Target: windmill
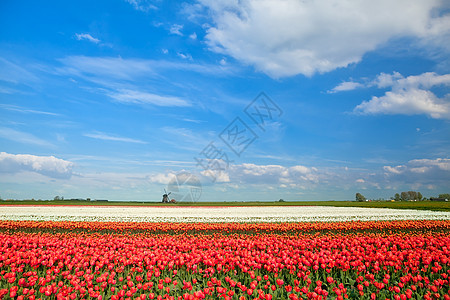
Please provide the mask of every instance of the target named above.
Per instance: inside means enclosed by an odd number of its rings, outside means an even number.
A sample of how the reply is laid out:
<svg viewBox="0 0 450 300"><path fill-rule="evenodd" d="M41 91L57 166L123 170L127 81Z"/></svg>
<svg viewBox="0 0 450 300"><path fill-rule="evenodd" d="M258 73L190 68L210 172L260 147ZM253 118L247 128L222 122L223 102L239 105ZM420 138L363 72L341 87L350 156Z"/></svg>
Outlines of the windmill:
<svg viewBox="0 0 450 300"><path fill-rule="evenodd" d="M171 202L169 200L169 196L171 193L172 192L167 193L166 189L164 189L165 194L164 192L162 200L163 203L167 203Z"/></svg>

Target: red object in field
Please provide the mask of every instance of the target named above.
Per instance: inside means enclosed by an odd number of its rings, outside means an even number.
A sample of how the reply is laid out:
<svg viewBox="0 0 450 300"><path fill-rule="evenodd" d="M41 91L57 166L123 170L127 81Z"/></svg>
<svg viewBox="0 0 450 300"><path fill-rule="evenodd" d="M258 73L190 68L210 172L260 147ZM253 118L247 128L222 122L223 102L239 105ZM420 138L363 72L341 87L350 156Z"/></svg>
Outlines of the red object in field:
<svg viewBox="0 0 450 300"><path fill-rule="evenodd" d="M288 223L171 223L40 221L22 221L0 220L0 299L31 299L48 297L66 299L120 299L125 297L136 299L262 299L352 299L359 296L369 299L449 299L450 255L450 220L427 220Z"/></svg>
<svg viewBox="0 0 450 300"><path fill-rule="evenodd" d="M176 203L176 200L175 199L171 199L170 202L172 203Z"/></svg>

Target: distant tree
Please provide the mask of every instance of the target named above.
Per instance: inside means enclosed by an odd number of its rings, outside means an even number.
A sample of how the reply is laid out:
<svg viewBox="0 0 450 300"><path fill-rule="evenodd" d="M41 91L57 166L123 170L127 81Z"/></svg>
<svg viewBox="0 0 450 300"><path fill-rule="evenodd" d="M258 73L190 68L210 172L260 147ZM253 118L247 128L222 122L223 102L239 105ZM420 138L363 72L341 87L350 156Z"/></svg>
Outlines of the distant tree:
<svg viewBox="0 0 450 300"><path fill-rule="evenodd" d="M408 200L416 200L418 199L418 195L417 192L413 191L409 191L407 192L408 194Z"/></svg>
<svg viewBox="0 0 450 300"><path fill-rule="evenodd" d="M446 193L444 194L439 194L439 198L448 199L450 200L450 194Z"/></svg>
<svg viewBox="0 0 450 300"><path fill-rule="evenodd" d="M61 200L64 200L64 197L62 195Z"/></svg>
<svg viewBox="0 0 450 300"><path fill-rule="evenodd" d="M56 196L55 195L54 200L57 201L61 200L60 196Z"/></svg>
<svg viewBox="0 0 450 300"><path fill-rule="evenodd" d="M357 202L364 202L366 199L362 194L358 193L356 193L355 197Z"/></svg>
<svg viewBox="0 0 450 300"><path fill-rule="evenodd" d="M279 199L279 202L285 202L284 199Z"/></svg>
<svg viewBox="0 0 450 300"><path fill-rule="evenodd" d="M420 192L412 191L409 191L405 192L401 192L401 194L396 193L394 199L397 201L404 201L419 200L419 201L423 200L423 197L421 193Z"/></svg>
<svg viewBox="0 0 450 300"><path fill-rule="evenodd" d="M401 192L401 197L400 195L401 201L407 201L409 199L409 195L408 192Z"/></svg>
<svg viewBox="0 0 450 300"><path fill-rule="evenodd" d="M421 193L419 191L417 194L417 200L422 201L423 197Z"/></svg>

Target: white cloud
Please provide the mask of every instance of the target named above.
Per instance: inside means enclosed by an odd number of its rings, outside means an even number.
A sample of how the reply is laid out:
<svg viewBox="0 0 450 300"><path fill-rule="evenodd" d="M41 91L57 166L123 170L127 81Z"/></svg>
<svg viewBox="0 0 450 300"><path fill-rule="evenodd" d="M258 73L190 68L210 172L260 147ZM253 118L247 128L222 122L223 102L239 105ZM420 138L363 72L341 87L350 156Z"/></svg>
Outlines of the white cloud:
<svg viewBox="0 0 450 300"><path fill-rule="evenodd" d="M149 1L147 0L124 0L133 6L133 8L139 11L147 12L150 10L157 10L158 8Z"/></svg>
<svg viewBox="0 0 450 300"><path fill-rule="evenodd" d="M0 156L0 173L18 173L26 171L30 171L54 178L70 178L72 174L73 163L72 162L57 158L53 156L39 156L24 154L9 154L1 151Z"/></svg>
<svg viewBox="0 0 450 300"><path fill-rule="evenodd" d="M187 118L183 118L182 120L188 122L200 124L204 122L205 122L205 121L194 119Z"/></svg>
<svg viewBox="0 0 450 300"><path fill-rule="evenodd" d="M190 36L189 34L189 38L193 39L194 40L198 39L197 38L197 35L195 31L194 34L193 32Z"/></svg>
<svg viewBox="0 0 450 300"><path fill-rule="evenodd" d="M272 188L275 186L283 186L291 188L311 188L317 185L321 177L326 174L313 167L309 167L298 165L290 167L279 165L260 165L249 163L238 164L228 163L220 159L216 159L215 162L209 161L207 165L222 167L222 169L216 168L207 168L199 173L204 177L203 182L240 184L263 185L267 188Z"/></svg>
<svg viewBox="0 0 450 300"><path fill-rule="evenodd" d="M304 166L298 165L291 167L287 170L291 173L294 173L307 174L313 171L317 171L317 169L313 167L314 168L309 168Z"/></svg>
<svg viewBox="0 0 450 300"><path fill-rule="evenodd" d="M212 132L204 132L201 134L192 130L191 128L166 126L159 128L167 137L164 143L172 145L176 148L181 149L188 151L192 151L199 152L200 147L204 147L210 143L210 139L212 136Z"/></svg>
<svg viewBox="0 0 450 300"><path fill-rule="evenodd" d="M433 160L431 159L417 159L409 161L409 164L414 168L424 166L431 167L429 168L435 167L443 171L450 171L450 159L442 158L438 158Z"/></svg>
<svg viewBox="0 0 450 300"><path fill-rule="evenodd" d="M122 89L115 92L107 94L113 99L122 103L137 104L144 105L148 104L153 105L169 107L170 106L182 107L192 105L186 100L178 97L170 96L163 96L155 94L133 90Z"/></svg>
<svg viewBox="0 0 450 300"><path fill-rule="evenodd" d="M48 147L53 147L54 145L48 142L29 133L20 131L13 129L5 127L0 127L0 137L6 139L16 142L33 145Z"/></svg>
<svg viewBox="0 0 450 300"><path fill-rule="evenodd" d="M86 40L97 44L101 41L98 39L93 37L89 34L86 33L78 34L79 33L75 34L76 39L79 40Z"/></svg>
<svg viewBox="0 0 450 300"><path fill-rule="evenodd" d="M183 25L175 24L173 24L170 29L171 30L169 30L171 34L173 34L183 36L183 33L180 31L183 29Z"/></svg>
<svg viewBox="0 0 450 300"><path fill-rule="evenodd" d="M92 133L88 133L84 134L84 136L96 139L112 141L124 142L129 143L133 143L146 144L146 142L140 140L124 137L117 136L111 135L105 133L99 132L94 132Z"/></svg>
<svg viewBox="0 0 450 300"><path fill-rule="evenodd" d="M259 165L250 163L236 164L231 163L228 167L226 162L219 159L216 164L209 161L209 165L216 165L224 168L222 170L213 168L206 169L200 173L204 178L204 181L208 182L221 183L240 184L263 185L267 188L272 188L275 186L283 186L289 188L299 188L303 189L315 187L319 181L320 176L325 175L315 168L299 165L288 167L280 165Z"/></svg>
<svg viewBox="0 0 450 300"><path fill-rule="evenodd" d="M20 65L0 57L0 80L17 84L32 82L36 82L40 79L31 72L30 73L30 68L22 63ZM16 93L16 91L10 90L8 91Z"/></svg>
<svg viewBox="0 0 450 300"><path fill-rule="evenodd" d="M161 50L163 54L168 54L169 51L167 51L169 50L164 48Z"/></svg>
<svg viewBox="0 0 450 300"><path fill-rule="evenodd" d="M207 24L202 24L205 19L205 8L202 4L198 3L192 3L184 2L181 6L181 11L179 12L189 20L197 24L201 24L205 26Z"/></svg>
<svg viewBox="0 0 450 300"><path fill-rule="evenodd" d="M300 165L288 166L279 165L231 164L228 169L221 172L216 172L216 181L212 184L209 172L194 173L201 181L202 185L213 184L212 190L230 192L229 188L244 187L241 194L237 194L237 200L244 199L256 193L263 193L268 190L280 192L287 197L302 191L310 191L310 197L326 194L322 199L329 197L337 197L341 199L348 199L349 194L353 197L355 189L386 189L391 190L428 188L433 189L439 188L444 191L450 181L450 159L439 158L435 159L416 159L397 166L388 166L375 172L359 169L348 169L343 173L344 168L323 168L319 169ZM70 188L64 192L57 192L66 196L70 194L79 195L80 190L87 197L93 197L119 199L158 199L163 190L180 172L173 169L151 173L100 172L77 174L72 175L73 159L69 161L46 156L22 155L15 155L0 153L0 177L4 183L36 184L42 187L42 182L46 182L46 189L64 188L60 181L44 178L44 176L59 179L64 179L71 176L70 181L64 181ZM172 162L171 167L184 168L192 162ZM124 194L117 194L113 189L122 190ZM157 161L156 165L168 166L165 162L161 164ZM109 160L116 158L103 158ZM376 192L377 198L380 192Z"/></svg>
<svg viewBox="0 0 450 300"><path fill-rule="evenodd" d="M398 72L393 72L393 75L382 73L378 75L374 82L380 88L392 86L394 90L402 90L410 88L415 88L428 89L440 85L450 85L450 74L439 75L433 72L428 72L420 74L420 75L404 77Z"/></svg>
<svg viewBox="0 0 450 300"><path fill-rule="evenodd" d="M355 108L355 112L365 114L400 114L409 115L424 114L436 119L445 118L450 118L450 103L436 97L432 92L418 89L411 89L411 90L395 92L387 92L383 97L372 97L371 101L366 101L362 103Z"/></svg>
<svg viewBox="0 0 450 300"><path fill-rule="evenodd" d="M106 80L122 80L133 81L144 78L153 77L160 77L163 72L168 70L170 71L193 72L210 75L223 75L231 70L221 66L205 64L199 64L188 62L174 62L166 60L154 60L131 58L109 57L69 56L58 60L63 64L63 67L57 69L57 73L73 76L77 76L87 80L94 81L102 83Z"/></svg>
<svg viewBox="0 0 450 300"><path fill-rule="evenodd" d="M0 93L5 94L13 94L20 93L20 91L15 89L0 87Z"/></svg>
<svg viewBox="0 0 450 300"><path fill-rule="evenodd" d="M395 72L394 70L393 74L389 74L383 73L379 74L376 79L369 84L370 85L374 85L378 87L379 88L384 88L392 86L400 79L404 78L403 77L399 72Z"/></svg>
<svg viewBox="0 0 450 300"><path fill-rule="evenodd" d="M165 185L169 184L177 175L177 173L173 172L169 172L167 173L163 173L153 174L148 176L147 179L150 183L164 184Z"/></svg>
<svg viewBox="0 0 450 300"><path fill-rule="evenodd" d="M258 165L246 163L245 163L241 165L232 166L236 169L239 169L240 172L245 175L256 176L260 176L270 174L281 174L285 169L285 167L278 165Z"/></svg>
<svg viewBox="0 0 450 300"><path fill-rule="evenodd" d="M300 165L289 167L278 165L259 165L248 163L231 165L228 170L221 172L224 174L216 173L215 176L222 175L222 179L225 178L222 182L226 182L256 184L283 184L291 186L301 184L303 187L307 185L314 185L319 182L320 172L319 170L313 167L308 167Z"/></svg>
<svg viewBox="0 0 450 300"><path fill-rule="evenodd" d="M177 55L183 59L191 60L192 61L193 59L191 55L189 53L185 54L184 54L180 52L178 52Z"/></svg>
<svg viewBox="0 0 450 300"><path fill-rule="evenodd" d="M384 166L383 168L386 172L394 174L400 174L404 172L405 168L405 166L401 165L394 167L388 166Z"/></svg>
<svg viewBox="0 0 450 300"><path fill-rule="evenodd" d="M203 170L205 171L201 171L201 175L202 175L208 179L205 180L213 180L215 184L216 183L229 183L230 181L230 176L228 172L227 171L213 170Z"/></svg>
<svg viewBox="0 0 450 300"><path fill-rule="evenodd" d="M367 188L384 189L390 189L394 186L398 187L402 186L411 188L417 185L425 186L431 184L434 186L445 187L450 181L450 159L440 158L435 159L419 159L408 161L407 163L395 166L385 166L381 169L373 171L361 169L352 169L346 168L347 172L343 172L344 167L339 169L333 168L318 168L299 165L289 167L281 165L260 165L248 163L238 164L231 164L229 168L221 171L207 170L201 173L205 177L204 181L211 181L213 175L216 179L215 183L222 183L252 186L275 187L298 190L314 190L320 185L326 189L347 190L353 190L362 186Z"/></svg>
<svg viewBox="0 0 450 300"><path fill-rule="evenodd" d="M199 0L207 10L213 21L207 30L206 39L210 48L215 52L227 54L242 62L252 66L274 78L302 74L310 76L317 72L322 73L359 62L364 54L375 49L392 38L405 37L412 37L437 44L446 42L450 31L448 16L435 13L443 1L435 0L412 1L406 0L355 1L347 0L307 1L287 0L283 1L255 0L234 1L230 0Z"/></svg>
<svg viewBox="0 0 450 300"><path fill-rule="evenodd" d="M428 184L439 185L443 183L448 185L450 181L450 159L446 158L438 158L434 159L417 159L408 161L406 164L400 165L394 167L388 166L384 166L385 175L390 182L399 182L414 185L424 185Z"/></svg>
<svg viewBox="0 0 450 300"><path fill-rule="evenodd" d="M332 89L333 90L328 91L328 93L335 93L343 91L348 91L356 89L365 86L362 84L357 82L349 81L347 82L343 82L341 83L337 86Z"/></svg>
<svg viewBox="0 0 450 300"><path fill-rule="evenodd" d="M414 173L423 173L427 172L430 168L431 167L419 167L415 168L411 168L410 171Z"/></svg>
<svg viewBox="0 0 450 300"><path fill-rule="evenodd" d="M377 86L381 88L391 87L391 91L386 92L383 96L379 97L373 96L370 101L365 101L355 107L354 112L362 114L400 114L409 115L424 114L432 118L439 119L450 119L450 96L447 95L441 98L437 97L430 89L437 86L450 86L450 74L440 75L430 72L414 76L403 77L395 71L392 75L381 73L375 80L368 84Z"/></svg>
<svg viewBox="0 0 450 300"><path fill-rule="evenodd" d="M25 108L19 106L6 104L0 104L0 108L3 109L11 111L17 111L15 112L26 113L37 114L53 116L60 116L60 114L49 112L36 110Z"/></svg>
<svg viewBox="0 0 450 300"><path fill-rule="evenodd" d="M91 80L93 76L101 78L109 78L127 80L132 80L138 76L150 75L150 74L154 73L152 61L137 59L123 59L119 57L98 57L76 56L70 56L59 60L64 64L64 67L58 70L60 72L87 78Z"/></svg>

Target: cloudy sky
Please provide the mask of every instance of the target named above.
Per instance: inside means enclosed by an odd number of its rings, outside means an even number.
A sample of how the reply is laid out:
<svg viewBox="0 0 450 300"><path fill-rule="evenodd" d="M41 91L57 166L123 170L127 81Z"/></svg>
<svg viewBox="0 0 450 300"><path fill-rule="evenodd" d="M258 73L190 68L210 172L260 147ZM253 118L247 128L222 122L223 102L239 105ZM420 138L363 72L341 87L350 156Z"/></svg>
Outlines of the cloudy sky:
<svg viewBox="0 0 450 300"><path fill-rule="evenodd" d="M203 0L190 2L157 0L59 1L6 1L0 3L0 194L2 198L52 198L57 195L69 198L98 198L116 200L160 200L163 190L177 178L181 189L195 183L178 174L190 174L202 184L201 200L352 200L357 191L369 198L389 197L400 191L417 190L427 197L450 191L450 6L448 2L433 0L327 1Z"/></svg>

